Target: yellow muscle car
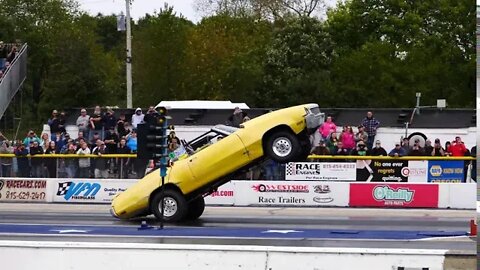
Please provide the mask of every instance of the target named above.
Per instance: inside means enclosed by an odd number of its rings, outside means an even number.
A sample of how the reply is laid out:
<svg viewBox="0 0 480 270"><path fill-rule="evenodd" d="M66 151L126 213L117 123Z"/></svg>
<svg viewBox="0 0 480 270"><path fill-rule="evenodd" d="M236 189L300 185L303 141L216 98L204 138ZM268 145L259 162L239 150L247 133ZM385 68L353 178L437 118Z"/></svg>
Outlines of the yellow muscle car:
<svg viewBox="0 0 480 270"><path fill-rule="evenodd" d="M202 215L205 207L204 197L215 191L218 187L230 181L234 173L254 165L263 159L269 158L281 163L303 160L308 156L311 148L309 136L324 122L324 116L317 104L304 104L267 113L245 122L238 128L226 126L216 126L210 131L184 145L190 155L177 161L168 169L163 188L160 175L158 170L147 175L137 183L113 199L111 207L111 214L117 218L126 219L150 214L154 214L157 219L161 219L161 203L163 195L164 204L163 219L172 222L196 219Z"/></svg>

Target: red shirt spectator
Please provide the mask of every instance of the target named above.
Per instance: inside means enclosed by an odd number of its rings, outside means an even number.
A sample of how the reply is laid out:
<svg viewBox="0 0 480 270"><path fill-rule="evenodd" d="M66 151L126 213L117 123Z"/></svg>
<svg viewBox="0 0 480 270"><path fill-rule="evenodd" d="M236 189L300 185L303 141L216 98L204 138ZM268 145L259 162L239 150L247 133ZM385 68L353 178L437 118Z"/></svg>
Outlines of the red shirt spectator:
<svg viewBox="0 0 480 270"><path fill-rule="evenodd" d="M454 142L451 145L447 151L453 154L451 155L454 156L465 156L465 153L467 153L467 149L464 144L461 140L460 137L456 137Z"/></svg>

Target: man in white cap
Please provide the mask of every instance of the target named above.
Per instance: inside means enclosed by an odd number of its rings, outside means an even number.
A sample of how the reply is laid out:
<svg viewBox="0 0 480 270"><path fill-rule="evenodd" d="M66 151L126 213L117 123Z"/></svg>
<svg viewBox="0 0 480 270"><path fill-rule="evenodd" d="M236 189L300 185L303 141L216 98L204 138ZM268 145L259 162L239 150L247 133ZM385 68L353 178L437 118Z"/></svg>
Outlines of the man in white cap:
<svg viewBox="0 0 480 270"><path fill-rule="evenodd" d="M80 129L78 130L83 132L83 136L87 138L89 137L89 128L90 118L85 108L83 108L82 107L80 116L77 119L76 124L78 127Z"/></svg>
<svg viewBox="0 0 480 270"><path fill-rule="evenodd" d="M144 119L144 115L141 108L137 108L132 116L132 121L131 119L132 126L136 129L138 124L142 122Z"/></svg>

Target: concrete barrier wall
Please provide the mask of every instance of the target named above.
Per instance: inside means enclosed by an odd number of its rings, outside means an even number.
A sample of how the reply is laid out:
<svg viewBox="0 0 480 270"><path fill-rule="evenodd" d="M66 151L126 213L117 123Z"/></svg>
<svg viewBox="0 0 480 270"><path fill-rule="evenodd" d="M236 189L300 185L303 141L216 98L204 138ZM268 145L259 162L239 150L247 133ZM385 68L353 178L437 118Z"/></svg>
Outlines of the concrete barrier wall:
<svg viewBox="0 0 480 270"><path fill-rule="evenodd" d="M318 269L353 270L358 269L381 270L404 269L417 269L444 270L446 250L420 250L343 248L287 247L237 246L185 245L157 244L56 242L0 241L0 255L1 269L29 270L34 269L65 270L101 269L128 270L133 269L149 270L168 269L220 270L229 269L268 270L285 270L298 269L313 270Z"/></svg>

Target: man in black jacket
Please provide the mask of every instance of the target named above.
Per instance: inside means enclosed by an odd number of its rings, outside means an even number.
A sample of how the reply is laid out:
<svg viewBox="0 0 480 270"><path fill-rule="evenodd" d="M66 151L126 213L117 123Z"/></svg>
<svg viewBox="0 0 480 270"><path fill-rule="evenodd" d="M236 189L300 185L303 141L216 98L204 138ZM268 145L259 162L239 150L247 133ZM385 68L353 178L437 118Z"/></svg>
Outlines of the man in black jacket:
<svg viewBox="0 0 480 270"><path fill-rule="evenodd" d="M373 156L386 156L388 155L385 149L381 146L381 142L380 140L376 140L375 145L371 150L370 153Z"/></svg>

